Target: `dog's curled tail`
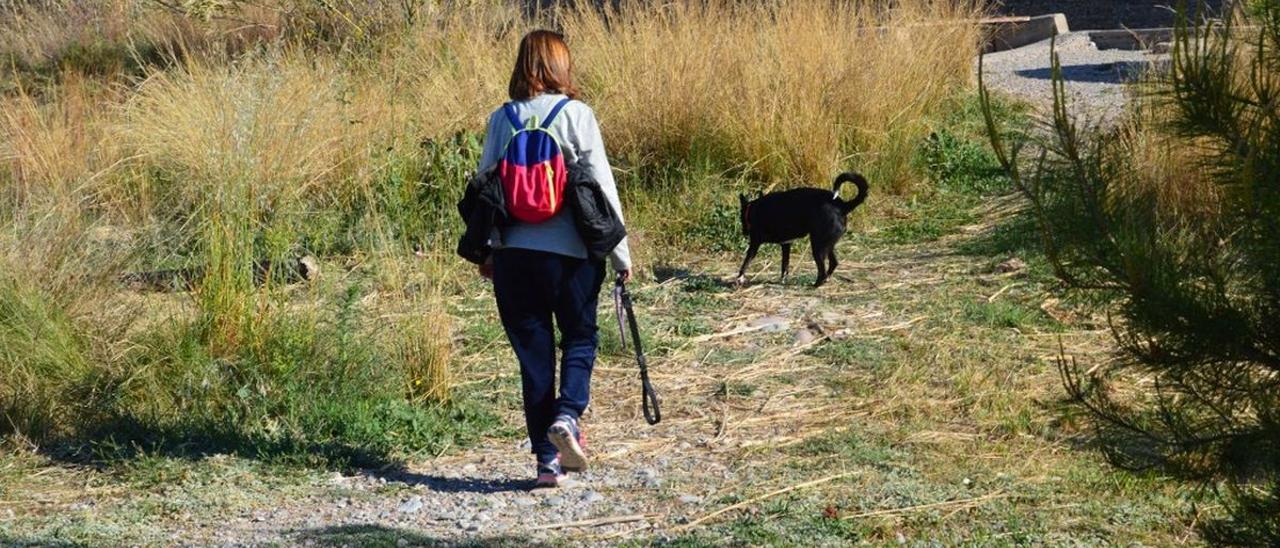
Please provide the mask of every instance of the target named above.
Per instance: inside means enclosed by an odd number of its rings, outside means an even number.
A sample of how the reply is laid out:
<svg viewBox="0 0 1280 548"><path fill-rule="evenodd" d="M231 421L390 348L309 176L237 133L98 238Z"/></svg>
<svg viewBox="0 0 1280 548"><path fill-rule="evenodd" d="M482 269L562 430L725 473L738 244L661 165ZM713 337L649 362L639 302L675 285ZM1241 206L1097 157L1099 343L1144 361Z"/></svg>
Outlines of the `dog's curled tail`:
<svg viewBox="0 0 1280 548"><path fill-rule="evenodd" d="M860 174L853 172L846 172L838 176L835 180L833 190L833 198L841 208L843 213L847 214L860 205L866 200L869 192L869 188L867 180ZM839 192L842 185L847 182L852 182L858 189L858 193L852 200L846 201L839 198Z"/></svg>

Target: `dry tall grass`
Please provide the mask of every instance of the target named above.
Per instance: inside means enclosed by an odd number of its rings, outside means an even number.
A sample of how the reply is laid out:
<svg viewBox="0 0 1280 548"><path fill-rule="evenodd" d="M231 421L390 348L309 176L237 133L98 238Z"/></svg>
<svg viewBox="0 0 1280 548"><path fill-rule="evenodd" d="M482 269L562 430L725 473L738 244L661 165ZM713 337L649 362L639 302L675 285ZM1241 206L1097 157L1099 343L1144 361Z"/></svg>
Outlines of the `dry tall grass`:
<svg viewBox="0 0 1280 548"><path fill-rule="evenodd" d="M136 268L195 265L208 268L194 295L198 317L179 316L178 322L201 321L204 350L219 358L269 354L274 330L290 312L289 292L255 283L253 261L291 257L327 218L359 233L347 253L363 256L403 257L412 236L447 254L451 250L446 220L462 184L459 163L472 156L446 153L458 132L480 130L488 113L502 101L519 36L540 25L562 28L573 50L585 100L596 109L614 163L646 187L647 172L690 173L731 170L754 185L825 184L836 171L853 167L868 174L880 190L907 193L916 187L908 156L926 131L925 122L968 82L979 30L967 22L980 8L968 0L879 2L676 2L659 6L635 2L602 12L585 6L549 14L542 22L527 21L513 4L435 5L275 1L252 3L186 2L180 11L137 0L93 2L23 2L0 9L0 54L11 68L0 81L0 217L1 267L45 292L73 326L98 344L128 346L120 321L104 322L103 296L119 292L114 277L126 262ZM439 295L413 300L427 312L401 332L387 332L414 398L447 398L450 323ZM679 192L629 192L631 198L703 205L722 195L714 180L690 178ZM669 208L638 208L654 216L630 216L639 233L667 225ZM685 207L679 215L707 215L705 209ZM403 193L406 200L388 200L391 187ZM432 216L407 228L403 218ZM93 360L123 355L104 351Z"/></svg>

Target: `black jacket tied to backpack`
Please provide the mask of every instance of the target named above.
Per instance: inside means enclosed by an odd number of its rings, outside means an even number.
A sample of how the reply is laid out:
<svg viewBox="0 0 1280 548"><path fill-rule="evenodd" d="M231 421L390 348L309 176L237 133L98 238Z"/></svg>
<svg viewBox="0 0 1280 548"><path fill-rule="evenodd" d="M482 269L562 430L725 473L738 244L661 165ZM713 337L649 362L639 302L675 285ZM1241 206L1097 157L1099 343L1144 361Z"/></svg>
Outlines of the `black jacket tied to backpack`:
<svg viewBox="0 0 1280 548"><path fill-rule="evenodd" d="M585 246L590 260L598 261L608 256L627 234L618 214L609 203L599 184L592 176L590 170L575 163L567 166L565 197L579 235ZM476 264L483 264L493 251L490 242L492 231L506 226L511 220L505 206L501 181L495 167L478 173L469 181L461 201L456 205L465 225L465 230L458 243L457 253L465 259Z"/></svg>
<svg viewBox="0 0 1280 548"><path fill-rule="evenodd" d="M566 198L574 216L578 233L587 249L589 260L598 261L608 256L626 236L626 230L618 214L609 202L600 185L593 177L590 169L575 163L567 166Z"/></svg>

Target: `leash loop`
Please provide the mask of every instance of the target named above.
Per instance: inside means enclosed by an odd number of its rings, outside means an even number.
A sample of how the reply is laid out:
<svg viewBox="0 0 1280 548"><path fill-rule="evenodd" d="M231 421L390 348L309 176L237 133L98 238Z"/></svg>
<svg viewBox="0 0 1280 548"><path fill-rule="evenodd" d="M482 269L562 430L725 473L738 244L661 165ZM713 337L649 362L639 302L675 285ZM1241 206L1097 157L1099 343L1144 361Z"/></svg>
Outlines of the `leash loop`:
<svg viewBox="0 0 1280 548"><path fill-rule="evenodd" d="M619 328L624 349L626 337L623 328L623 318L624 312L629 326L639 369L642 387L642 410L647 423L651 425L656 425L661 421L660 401L656 392L650 381L646 360L642 347L640 334L630 295L620 277L615 284L614 292L615 304L618 315Z"/></svg>

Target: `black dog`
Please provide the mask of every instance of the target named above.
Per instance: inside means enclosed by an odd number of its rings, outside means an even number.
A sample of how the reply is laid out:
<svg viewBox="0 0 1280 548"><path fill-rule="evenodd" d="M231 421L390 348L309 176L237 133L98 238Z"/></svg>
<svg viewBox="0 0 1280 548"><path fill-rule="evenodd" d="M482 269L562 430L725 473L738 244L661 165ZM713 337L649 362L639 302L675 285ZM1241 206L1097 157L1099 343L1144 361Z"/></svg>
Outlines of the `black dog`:
<svg viewBox="0 0 1280 548"><path fill-rule="evenodd" d="M845 233L847 215L866 200L869 185L864 177L856 173L843 173L836 178L832 192L816 188L800 188L763 195L752 201L740 194L740 216L744 233L751 241L737 279L736 284L745 283L745 272L762 243L779 243L782 249L782 279L787 278L791 242L808 235L818 272L815 287L821 286L832 273L838 264L834 249L840 237ZM858 187L858 194L850 202L839 198L839 190L844 182L851 182Z"/></svg>

